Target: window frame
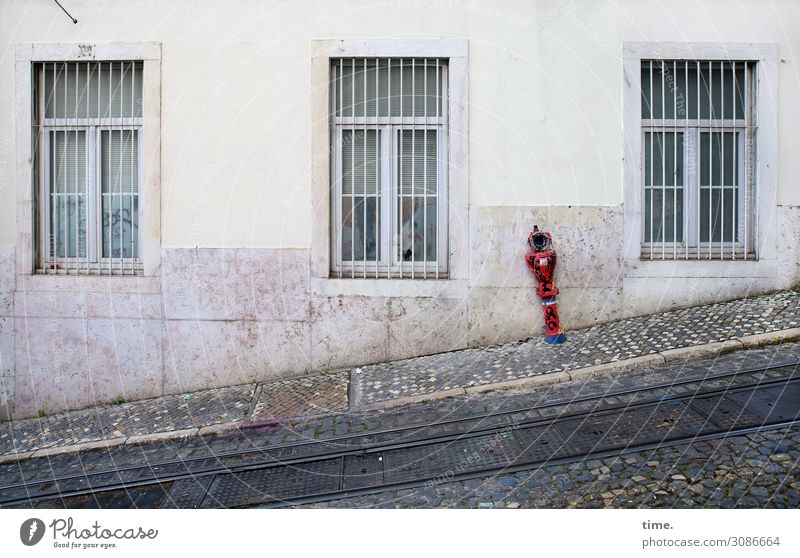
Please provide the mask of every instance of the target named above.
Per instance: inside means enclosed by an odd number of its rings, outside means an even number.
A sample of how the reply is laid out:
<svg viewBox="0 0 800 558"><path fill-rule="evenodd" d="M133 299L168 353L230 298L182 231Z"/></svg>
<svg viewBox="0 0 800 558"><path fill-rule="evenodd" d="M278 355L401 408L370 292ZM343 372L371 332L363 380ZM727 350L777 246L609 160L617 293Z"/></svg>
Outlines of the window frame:
<svg viewBox="0 0 800 558"><path fill-rule="evenodd" d="M428 278L447 279L448 191L447 160L448 148L448 63L447 59L437 58L441 63L442 74L440 86L443 93L442 113L438 116L418 117L410 116L402 117L336 116L335 94L331 95L330 115L331 125L331 224L331 274L339 278ZM341 237L342 201L341 182L343 153L341 136L344 131L378 133L382 174L380 178L379 198L386 201L380 207L379 228L381 241L382 257L377 260L353 261L341 260ZM437 191L435 195L442 203L437 203L437 218L436 261L402 261L397 255L402 248L402 235L395 234L396 216L400 207L398 187L400 156L398 152L401 140L400 135L405 131L421 131L436 130L437 154ZM331 72L337 63L333 58L331 65ZM369 57L369 61L386 59ZM411 194L415 199L419 194Z"/></svg>
<svg viewBox="0 0 800 558"><path fill-rule="evenodd" d="M623 46L623 182L624 258L628 263L626 275L630 277L656 277L678 273L685 277L706 277L721 265L745 268L776 257L776 229L774 221L777 201L777 114L777 74L778 46L772 43L655 43L625 42ZM672 243L667 243L668 257L661 259L661 242L653 245L659 247L655 259L649 259L649 245L644 242L644 155L643 146L645 126L641 112L641 63L646 60L709 61L723 62L734 61L754 62L755 78L753 85L752 144L759 146L752 158L751 227L748 242L753 244L748 251L748 260L738 257L734 260L719 258L719 244L709 260L707 243L699 253L690 251L688 259L685 251L672 258Z"/></svg>
<svg viewBox="0 0 800 558"><path fill-rule="evenodd" d="M745 113L734 118L703 119L680 118L641 119L642 169L642 186L643 206L647 187L643 178L647 175L645 151L647 134L682 134L682 220L673 224L682 228L682 241L663 240L659 242L647 240L647 208L643 207L642 216L641 255L644 260L665 260L712 259L721 260L754 259L754 214L756 209L753 204L755 184L753 169L757 150L755 139L757 130L755 88L758 72L758 62L738 60L712 61L702 60L687 61L690 65L696 63L698 71L718 62L742 64L743 73L742 94ZM717 185L705 186L700 183L703 170L700 165L703 133L738 133L738 145L734 146L735 173L737 184L734 188L718 186L735 192L733 199L737 205L735 213L740 225L737 237L734 241L702 241L700 197L704 188L717 189ZM666 60L673 63L673 72L676 63L685 61ZM659 60L650 60L654 69ZM724 211L720 226L724 226L725 215ZM659 186L651 185L651 191L657 190ZM655 214L650 214L651 228ZM690 161L695 161L694 169L690 167ZM651 229L651 239L655 229Z"/></svg>
<svg viewBox="0 0 800 558"><path fill-rule="evenodd" d="M46 237L35 228L41 217L37 213L41 209L36 203L40 195L35 189L43 184L40 165L36 155L36 139L33 134L33 114L39 100L34 97L34 82L37 78L37 65L46 63L142 61L142 105L141 127L138 133L139 151L139 181L138 190L139 232L138 263L134 273L111 274L115 277L155 276L159 273L161 262L160 174L161 58L161 44L156 42L140 43L37 43L17 44L15 52L16 114L16 133L17 233L16 266L17 275L30 277L40 283L45 276L71 277L82 283L87 276L109 275L107 267L86 273L86 268L62 273L40 273L40 255L44 253L38 242Z"/></svg>
<svg viewBox="0 0 800 558"><path fill-rule="evenodd" d="M39 127L38 141L34 139L38 147L37 158L39 162L37 190L39 222L36 264L36 274L117 275L139 275L142 271L141 258L116 258L103 256L103 228L100 223L103 214L102 169L102 142L103 132L123 131L136 131L138 154L143 153L143 116L118 118L114 117L48 118L43 116L46 92L44 85L47 62L36 65L39 96L36 100L41 122L34 125ZM86 204L86 256L73 258L67 257L50 260L51 254L48 245L52 236L52 220L49 200L52 192L50 133L60 131L81 131L85 133L87 199ZM142 184L143 172L143 158L139 155L136 171L137 175L137 237L135 243L138 251L140 241L143 204L138 201L141 193L138 186ZM47 268L52 261L68 265L64 270ZM127 64L130 60L111 62Z"/></svg>
<svg viewBox="0 0 800 558"><path fill-rule="evenodd" d="M468 273L467 240L468 206L468 41L461 39L385 39L351 40L319 39L311 42L311 166L312 188L311 288L314 293L322 295L405 296L426 296L454 286L459 293L465 289ZM418 277L390 278L359 277L339 279L333 271L332 201L334 196L332 134L330 103L331 60L339 58L438 58L447 60L448 83L447 100L448 129L447 154L447 208L446 277L422 279Z"/></svg>

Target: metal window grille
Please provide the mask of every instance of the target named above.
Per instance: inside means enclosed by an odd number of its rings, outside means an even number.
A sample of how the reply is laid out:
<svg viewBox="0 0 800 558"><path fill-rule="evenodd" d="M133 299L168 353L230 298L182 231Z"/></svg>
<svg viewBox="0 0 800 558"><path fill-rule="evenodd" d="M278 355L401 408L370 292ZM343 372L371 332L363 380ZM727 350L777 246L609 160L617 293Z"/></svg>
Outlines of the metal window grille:
<svg viewBox="0 0 800 558"><path fill-rule="evenodd" d="M354 278L442 278L447 276L447 89L447 60L435 58L332 59L331 70L332 212L332 271L334 276Z"/></svg>
<svg viewBox="0 0 800 558"><path fill-rule="evenodd" d="M48 274L140 274L142 270L138 241L141 206L138 198L142 172L142 63L133 61L80 63L48 62L34 66L34 143L33 147L37 230L37 272Z"/></svg>
<svg viewBox="0 0 800 558"><path fill-rule="evenodd" d="M755 124L755 63L746 61L724 61L646 60L641 63L641 88L643 207L643 232L642 257L649 259L746 259L755 257L754 178Z"/></svg>

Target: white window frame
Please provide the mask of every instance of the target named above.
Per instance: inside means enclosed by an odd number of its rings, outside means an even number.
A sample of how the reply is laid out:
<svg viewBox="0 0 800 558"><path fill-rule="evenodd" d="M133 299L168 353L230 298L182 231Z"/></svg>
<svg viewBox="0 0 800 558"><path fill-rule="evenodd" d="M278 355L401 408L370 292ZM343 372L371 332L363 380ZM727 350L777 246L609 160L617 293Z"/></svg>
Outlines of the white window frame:
<svg viewBox="0 0 800 558"><path fill-rule="evenodd" d="M777 152L777 78L778 46L772 43L655 43L625 42L623 46L623 134L624 150L623 173L624 219L624 254L627 277L661 277L668 276L701 277L715 276L723 268L732 276L747 275L754 266L776 258ZM753 122L755 129L753 140L758 148L753 158L752 227L752 245L749 259L732 260L686 258L652 259L642 253L650 249L644 243L644 214L643 149L644 128L641 116L641 64L643 60L673 60L750 61L755 63L756 75ZM770 273L763 264L759 272Z"/></svg>
<svg viewBox="0 0 800 558"><path fill-rule="evenodd" d="M44 238L43 231L34 231L34 212L39 209L34 204L35 171L33 167L35 143L33 136L33 107L37 99L32 99L33 81L36 77L35 65L48 62L104 62L139 61L143 62L142 79L142 115L139 125L139 239L137 275L156 276L160 270L161 260L160 175L160 101L161 43L121 43L99 44L93 43L17 44L15 55L16 109L16 125L17 238L16 261L17 274L35 276L40 263L38 253L42 247L33 245L37 239ZM86 272L77 275L73 272L65 276L81 281Z"/></svg>
<svg viewBox="0 0 800 558"><path fill-rule="evenodd" d="M102 170L102 131L137 131L138 154L143 152L143 117L109 118L102 117L88 118L42 118L38 140L39 179L38 190L40 230L38 236L38 259L35 272L45 274L59 274L139 275L142 271L141 258L115 258L102 256L102 187L100 183ZM49 243L52 236L50 207L50 197L52 190L50 167L50 131L81 131L85 132L87 201L86 212L86 256L78 258L56 258L51 260ZM44 62L44 67L39 68L38 83L39 97L37 101L42 115L45 107L45 73L49 64ZM137 184L141 185L143 177L143 158L139 156L137 168ZM137 201L138 213L137 223L142 223L142 204ZM65 265L64 269L49 269L48 265L53 262ZM141 227L137 226L137 237L134 241L138 249ZM141 192L137 189L136 195L138 199ZM113 62L130 63L126 60Z"/></svg>
<svg viewBox="0 0 800 558"><path fill-rule="evenodd" d="M322 39L312 41L311 76L312 131L311 136L312 211L311 280L313 293L323 295L404 296L433 296L444 293L448 296L465 296L468 276L468 66L468 42L460 39L391 39L345 40ZM332 205L334 198L332 161L336 161L331 142L330 84L331 60L339 58L438 58L447 60L448 86L447 91L448 139L446 161L447 168L445 173L447 188L446 218L441 227L446 233L446 278L423 279L404 274L402 278L338 278L333 263Z"/></svg>
<svg viewBox="0 0 800 558"><path fill-rule="evenodd" d="M744 67L744 81L741 85L745 114L737 115L737 119L699 119L678 118L642 119L641 124L642 154L644 152L647 133L681 134L683 167L682 182L682 221L673 223L682 230L682 241L647 242L646 217L648 208L642 207L642 259L728 259L732 260L754 258L753 223L754 162L757 149L755 145L757 107L754 93L758 69L756 62L737 60L726 61ZM736 211L739 222L737 238L732 242L701 242L700 237L700 196L703 188L700 184L701 169L700 164L701 134L713 132L731 133L739 132L735 153L742 154L734 159L736 163L737 184L736 193L733 198L737 204ZM688 61L690 66L696 62L698 70L707 68L713 62L703 61ZM642 155L642 176L646 175L645 159ZM658 210L655 206L651 215L651 227ZM657 69L658 61L652 60L653 72ZM648 189L642 180L643 191ZM666 71L673 71L668 63ZM698 98L701 93L698 80ZM723 212L722 225L726 218ZM674 63L683 61L667 60ZM659 189L655 185L651 190Z"/></svg>
<svg viewBox="0 0 800 558"><path fill-rule="evenodd" d="M430 278L443 279L447 277L447 231L448 200L447 174L448 132L447 99L448 84L447 59L436 59L441 71L442 112L440 116L416 117L382 117L378 119L368 116L336 117L335 95L331 95L332 153L331 177L332 191L331 197L332 249L331 258L332 274L339 278ZM368 260L361 262L342 261L341 248L342 185L340 179L342 175L342 133L348 130L355 133L373 131L379 134L381 168L383 172L380 178L379 195L381 200L380 223L381 255L380 261ZM409 262L401 260L398 255L402 248L402 235L398 235L395 228L399 205L398 191L399 175L399 163L398 150L401 132L413 130L435 130L437 134L437 170L436 197L441 201L437 205L436 250L437 258L436 262L419 261ZM358 62L364 59L353 59ZM388 244L383 239L389 239Z"/></svg>

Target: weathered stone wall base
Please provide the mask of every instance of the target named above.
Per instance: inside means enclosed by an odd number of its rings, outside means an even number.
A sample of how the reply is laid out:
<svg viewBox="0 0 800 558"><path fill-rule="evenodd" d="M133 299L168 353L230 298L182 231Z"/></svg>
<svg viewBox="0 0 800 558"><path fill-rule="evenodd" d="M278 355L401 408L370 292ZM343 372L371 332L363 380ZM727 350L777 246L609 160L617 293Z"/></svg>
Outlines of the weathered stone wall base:
<svg viewBox="0 0 800 558"><path fill-rule="evenodd" d="M10 420L14 415L15 387L14 336L14 323L15 255L14 247L0 249L0 421Z"/></svg>

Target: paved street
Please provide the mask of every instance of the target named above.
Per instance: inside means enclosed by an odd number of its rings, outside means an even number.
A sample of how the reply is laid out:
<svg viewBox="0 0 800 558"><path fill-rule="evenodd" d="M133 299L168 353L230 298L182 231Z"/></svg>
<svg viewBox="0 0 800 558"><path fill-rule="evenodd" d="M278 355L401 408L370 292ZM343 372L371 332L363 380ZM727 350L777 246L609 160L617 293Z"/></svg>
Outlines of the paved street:
<svg viewBox="0 0 800 558"><path fill-rule="evenodd" d="M316 504L306 507L384 508L800 508L800 426L767 432L634 453L602 459L592 459L571 464L548 466L533 470L366 496Z"/></svg>
<svg viewBox="0 0 800 558"><path fill-rule="evenodd" d="M800 479L800 428L795 426L766 432L676 446L566 464L542 466L536 470L492 475L467 481L430 484L420 488L318 504L322 507L656 507L796 507L800 504L798 486ZM281 423L233 432L129 444L29 459L0 465L0 484L4 486L57 476L123 469L146 463L157 469L159 462L216 455L278 445L317 441L350 434L365 433L389 428L412 427L396 439L400 441L415 437L415 424L469 417L558 402L586 409L587 405L571 401L624 389L698 379L713 375L768 366L790 365L781 369L797 372L800 355L800 343L787 343L777 346L733 352L718 357L646 368L636 372L612 373L521 391L505 390L417 403L390 409L300 417ZM709 387L723 390L737 385L734 379L708 381ZM22 485L3 495L24 498L31 493ZM616 396L610 399L623 404L635 401L637 396ZM486 424L477 420L475 428Z"/></svg>

